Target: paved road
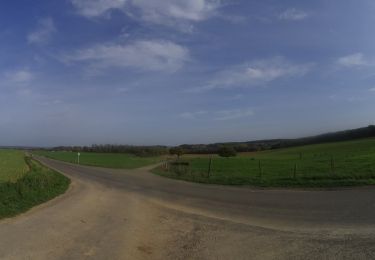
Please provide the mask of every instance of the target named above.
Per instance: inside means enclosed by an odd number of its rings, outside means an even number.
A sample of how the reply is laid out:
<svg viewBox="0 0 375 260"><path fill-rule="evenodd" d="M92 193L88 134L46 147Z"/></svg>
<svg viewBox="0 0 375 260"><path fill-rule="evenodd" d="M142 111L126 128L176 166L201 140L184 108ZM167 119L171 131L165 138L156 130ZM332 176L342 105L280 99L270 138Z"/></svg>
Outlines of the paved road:
<svg viewBox="0 0 375 260"><path fill-rule="evenodd" d="M167 179L150 174L147 167L135 170L117 170L73 165L43 158L39 158L43 163L63 173L72 179L72 186L66 194L17 217L0 222L0 259L198 259L375 259L375 188L363 188L325 191L269 190L253 189L194 184Z"/></svg>

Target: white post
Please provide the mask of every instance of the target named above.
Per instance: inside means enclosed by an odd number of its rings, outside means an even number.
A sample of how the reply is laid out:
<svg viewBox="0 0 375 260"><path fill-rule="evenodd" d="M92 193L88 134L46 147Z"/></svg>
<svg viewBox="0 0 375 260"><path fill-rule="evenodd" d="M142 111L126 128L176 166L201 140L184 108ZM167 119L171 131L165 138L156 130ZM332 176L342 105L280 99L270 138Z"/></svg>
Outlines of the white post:
<svg viewBox="0 0 375 260"><path fill-rule="evenodd" d="M78 164L80 164L80 155L79 151L77 155L78 157Z"/></svg>

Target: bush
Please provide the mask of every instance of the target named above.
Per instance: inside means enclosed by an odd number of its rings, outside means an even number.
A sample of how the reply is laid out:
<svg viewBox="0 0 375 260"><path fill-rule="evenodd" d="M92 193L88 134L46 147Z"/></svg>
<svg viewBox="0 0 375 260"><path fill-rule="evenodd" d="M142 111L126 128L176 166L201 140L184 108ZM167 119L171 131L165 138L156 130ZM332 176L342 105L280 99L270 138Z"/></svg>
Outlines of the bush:
<svg viewBox="0 0 375 260"><path fill-rule="evenodd" d="M170 152L171 155L177 155L178 158L184 154L184 150L183 149L179 147L174 147L176 148L170 148L169 152Z"/></svg>
<svg viewBox="0 0 375 260"><path fill-rule="evenodd" d="M221 147L219 151L219 155L222 157L233 157L237 155L237 154L236 150L232 147L224 146L225 147Z"/></svg>

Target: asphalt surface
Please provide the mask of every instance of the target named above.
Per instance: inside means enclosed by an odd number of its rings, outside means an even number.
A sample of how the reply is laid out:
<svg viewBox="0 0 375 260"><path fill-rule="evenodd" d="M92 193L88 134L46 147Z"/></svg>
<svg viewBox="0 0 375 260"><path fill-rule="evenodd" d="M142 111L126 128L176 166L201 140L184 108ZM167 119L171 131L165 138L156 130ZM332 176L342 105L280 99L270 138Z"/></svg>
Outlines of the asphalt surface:
<svg viewBox="0 0 375 260"><path fill-rule="evenodd" d="M163 178L149 173L150 167L133 170L119 170L79 166L43 158L39 158L44 164L61 172L72 179L72 185L67 193L16 218L0 221L0 259L259 259L375 259L375 187L371 187L324 191L310 190L270 190L195 184Z"/></svg>

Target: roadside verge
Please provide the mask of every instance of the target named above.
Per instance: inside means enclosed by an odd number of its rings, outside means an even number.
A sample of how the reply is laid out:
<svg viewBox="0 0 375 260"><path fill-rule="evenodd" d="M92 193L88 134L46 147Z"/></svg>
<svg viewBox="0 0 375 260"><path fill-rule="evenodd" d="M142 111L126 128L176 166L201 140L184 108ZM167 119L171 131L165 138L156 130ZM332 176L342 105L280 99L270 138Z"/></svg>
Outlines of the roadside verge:
<svg viewBox="0 0 375 260"><path fill-rule="evenodd" d="M8 182L4 183L0 183L0 219L11 217L15 216L28 210L37 205L41 204L50 200L65 192L68 188L70 183L70 179L55 171L44 166L40 163L26 156L25 160L30 170L26 175L14 183Z"/></svg>

